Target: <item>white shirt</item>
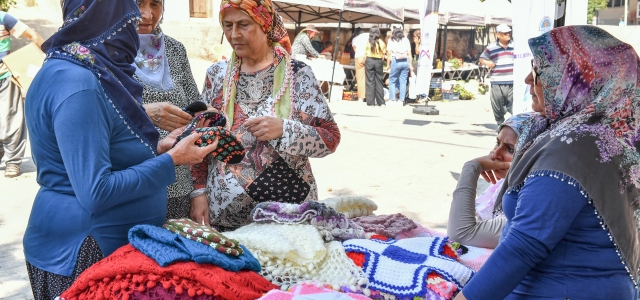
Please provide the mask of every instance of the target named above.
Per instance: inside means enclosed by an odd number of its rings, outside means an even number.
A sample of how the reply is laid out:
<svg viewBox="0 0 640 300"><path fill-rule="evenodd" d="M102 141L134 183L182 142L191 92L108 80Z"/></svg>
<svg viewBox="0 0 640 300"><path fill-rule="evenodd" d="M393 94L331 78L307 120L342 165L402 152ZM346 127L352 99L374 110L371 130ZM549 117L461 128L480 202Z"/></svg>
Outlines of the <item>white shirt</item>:
<svg viewBox="0 0 640 300"><path fill-rule="evenodd" d="M369 38L369 33L362 33L356 37L352 40L352 44L355 48L355 57L363 57L365 56L366 44L368 42Z"/></svg>
<svg viewBox="0 0 640 300"><path fill-rule="evenodd" d="M405 53L407 57L411 56L411 46L409 40L405 37L399 41L394 41L393 39L389 39L387 47L387 51L389 51L393 57L395 57L397 52L398 53Z"/></svg>

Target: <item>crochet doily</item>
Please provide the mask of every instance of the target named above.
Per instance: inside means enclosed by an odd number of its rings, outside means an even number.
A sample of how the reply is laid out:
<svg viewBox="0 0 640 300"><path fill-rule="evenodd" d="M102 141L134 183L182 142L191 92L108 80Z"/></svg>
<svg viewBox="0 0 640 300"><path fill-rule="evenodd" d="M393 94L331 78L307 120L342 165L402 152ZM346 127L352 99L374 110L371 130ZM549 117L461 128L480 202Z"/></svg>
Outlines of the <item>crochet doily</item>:
<svg viewBox="0 0 640 300"><path fill-rule="evenodd" d="M340 242L323 243L322 237L314 226L310 225L262 224L253 223L231 232L224 232L225 236L238 240L251 251L263 267L261 273L264 277L285 290L295 284L311 280L328 284L337 289L343 286L356 288L367 284L366 276L360 268L353 263L346 255L345 250Z"/></svg>

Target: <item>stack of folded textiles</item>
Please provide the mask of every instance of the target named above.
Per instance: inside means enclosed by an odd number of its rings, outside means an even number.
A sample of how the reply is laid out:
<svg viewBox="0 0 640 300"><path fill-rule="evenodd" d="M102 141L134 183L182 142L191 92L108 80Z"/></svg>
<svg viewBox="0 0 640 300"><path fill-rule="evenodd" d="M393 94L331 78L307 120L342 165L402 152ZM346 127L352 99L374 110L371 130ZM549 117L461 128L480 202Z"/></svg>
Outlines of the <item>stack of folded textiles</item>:
<svg viewBox="0 0 640 300"><path fill-rule="evenodd" d="M325 244L317 228L313 225L299 224L261 223L253 223L230 232L224 232L225 236L239 241L253 253L263 267L261 273L268 280L286 290L293 285L311 280L331 285L335 289L339 289L344 286L351 287L355 289L359 288L367 283L363 272L346 255L345 250L340 242L334 241Z"/></svg>
<svg viewBox="0 0 640 300"><path fill-rule="evenodd" d="M300 204L291 204L276 202L264 202L259 204L252 210L251 215L253 220L258 223L298 224L307 224L315 226L323 237L324 241L329 242L335 240L344 240L356 238L365 238L365 233L362 227L347 219L345 215L328 206L323 203L314 201L310 201Z"/></svg>
<svg viewBox="0 0 640 300"><path fill-rule="evenodd" d="M209 226L205 225L201 225L189 219L185 218L181 219L172 219L167 221L163 226L165 229L178 234L186 238L202 243L211 247L222 253L223 253L235 256L239 256L243 253L243 249L239 246L239 242L232 239L227 238L216 230Z"/></svg>
<svg viewBox="0 0 640 300"><path fill-rule="evenodd" d="M377 299L451 299L462 289L475 273L474 271L459 262L458 254L451 246L447 238L430 237L395 240L376 235L369 240L347 240L343 244L348 256L366 273L369 282L367 296ZM349 292L362 293L363 291L346 289L342 291Z"/></svg>
<svg viewBox="0 0 640 300"><path fill-rule="evenodd" d="M148 225L139 225L132 228L129 233L130 244L122 247L109 256L83 272L70 289L64 292L60 299L149 299L155 297L174 299L256 299L271 290L278 288L257 273L261 270L260 264L253 255L242 246L219 234L216 240L232 248L239 247L238 256L228 254L207 244L190 239L162 228Z"/></svg>

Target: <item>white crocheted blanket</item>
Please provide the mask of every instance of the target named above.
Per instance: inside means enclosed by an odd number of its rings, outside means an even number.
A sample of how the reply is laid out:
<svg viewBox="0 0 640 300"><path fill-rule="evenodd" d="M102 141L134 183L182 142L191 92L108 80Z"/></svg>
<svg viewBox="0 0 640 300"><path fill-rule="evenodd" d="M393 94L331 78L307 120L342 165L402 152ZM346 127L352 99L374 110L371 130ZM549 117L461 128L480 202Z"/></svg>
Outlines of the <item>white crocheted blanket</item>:
<svg viewBox="0 0 640 300"><path fill-rule="evenodd" d="M224 233L225 236L236 240L249 249L262 265L262 275L275 284L280 286L285 290L292 285L310 280L332 285L336 288L343 286L359 287L367 283L365 274L347 256L341 243L336 241L325 244L317 228L311 225L293 224L263 224L253 223L233 231Z"/></svg>
<svg viewBox="0 0 640 300"><path fill-rule="evenodd" d="M446 280L455 283L460 290L476 272L442 253L447 242L447 238L431 237L422 237L399 240L391 240L383 241L374 239L370 240L347 240L343 244L346 251L365 254L362 267L369 280L369 288L401 297L424 297L427 293L427 275L432 272L439 274Z"/></svg>

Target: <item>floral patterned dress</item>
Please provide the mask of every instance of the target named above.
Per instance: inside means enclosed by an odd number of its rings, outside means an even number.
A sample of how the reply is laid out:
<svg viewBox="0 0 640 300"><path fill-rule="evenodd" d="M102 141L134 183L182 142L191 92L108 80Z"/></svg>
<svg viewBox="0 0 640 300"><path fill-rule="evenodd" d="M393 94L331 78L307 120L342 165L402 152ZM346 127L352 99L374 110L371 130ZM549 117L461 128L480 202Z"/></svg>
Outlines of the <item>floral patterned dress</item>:
<svg viewBox="0 0 640 300"><path fill-rule="evenodd" d="M274 201L297 203L317 199L317 188L308 157L323 157L335 152L340 140L340 133L314 75L310 68L303 63L293 60L292 112L289 118L284 120L282 138L260 143L243 124L250 118L262 116L273 116L274 101L272 97L275 67L273 64L260 71L252 73L241 72L237 87L233 123L230 128L247 149L245 157L241 163L232 165L213 160L208 155L203 163L191 167L195 189L203 189L209 200L210 216L211 224L223 231L233 230L251 222L250 212L259 202ZM204 101L221 111L223 106L223 85L229 62L225 61L212 65L208 70L202 97Z"/></svg>

